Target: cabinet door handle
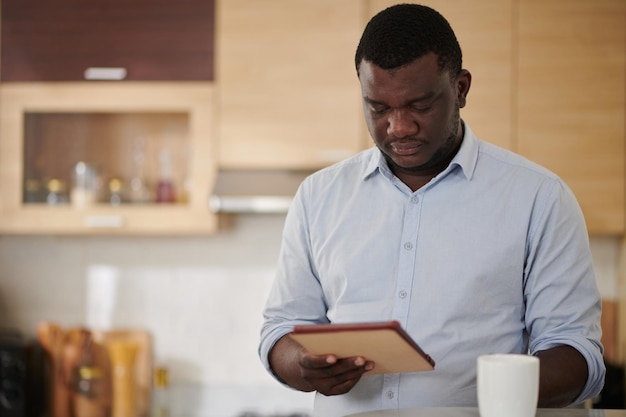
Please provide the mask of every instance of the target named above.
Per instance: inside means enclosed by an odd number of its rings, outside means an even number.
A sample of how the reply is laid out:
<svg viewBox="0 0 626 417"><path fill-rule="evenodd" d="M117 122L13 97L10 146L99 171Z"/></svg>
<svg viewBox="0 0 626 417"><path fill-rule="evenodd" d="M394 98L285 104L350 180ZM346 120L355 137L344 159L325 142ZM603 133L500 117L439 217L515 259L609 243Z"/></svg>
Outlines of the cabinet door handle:
<svg viewBox="0 0 626 417"><path fill-rule="evenodd" d="M88 228L120 228L124 226L124 220L122 216L110 215L89 215L84 217L84 225Z"/></svg>
<svg viewBox="0 0 626 417"><path fill-rule="evenodd" d="M120 67L90 67L85 70L84 75L85 80L122 80L126 78L127 72L126 68Z"/></svg>

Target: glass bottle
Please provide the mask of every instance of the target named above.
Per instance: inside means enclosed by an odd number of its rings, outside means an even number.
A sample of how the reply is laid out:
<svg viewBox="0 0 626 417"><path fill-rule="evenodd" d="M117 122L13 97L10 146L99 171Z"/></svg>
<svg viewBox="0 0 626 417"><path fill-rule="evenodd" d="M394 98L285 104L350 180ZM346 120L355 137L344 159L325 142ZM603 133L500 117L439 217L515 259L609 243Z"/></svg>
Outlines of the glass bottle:
<svg viewBox="0 0 626 417"><path fill-rule="evenodd" d="M129 182L128 198L131 203L147 203L151 202L152 196L144 175L145 155L141 141L137 139L133 147L132 155L133 165L133 174Z"/></svg>
<svg viewBox="0 0 626 417"><path fill-rule="evenodd" d="M70 200L75 207L82 208L93 204L97 201L98 187L99 180L97 170L92 166L82 161L76 163L72 172L72 187L70 193Z"/></svg>
<svg viewBox="0 0 626 417"><path fill-rule="evenodd" d="M71 381L71 386L73 393L72 410L73 417L109 417L110 413L110 403L109 399L110 391L110 379L102 364L97 362L95 358L94 343L91 334L88 330L83 330L81 336L81 349L78 363L74 368Z"/></svg>
<svg viewBox="0 0 626 417"><path fill-rule="evenodd" d="M159 173L159 177L156 190L156 203L174 203L176 200L176 196L174 184L172 177L172 168L171 155L168 149L162 149L159 156L160 168Z"/></svg>
<svg viewBox="0 0 626 417"><path fill-rule="evenodd" d="M157 367L154 371L154 380L152 398L151 417L170 417L170 403L169 380L167 368L161 367Z"/></svg>

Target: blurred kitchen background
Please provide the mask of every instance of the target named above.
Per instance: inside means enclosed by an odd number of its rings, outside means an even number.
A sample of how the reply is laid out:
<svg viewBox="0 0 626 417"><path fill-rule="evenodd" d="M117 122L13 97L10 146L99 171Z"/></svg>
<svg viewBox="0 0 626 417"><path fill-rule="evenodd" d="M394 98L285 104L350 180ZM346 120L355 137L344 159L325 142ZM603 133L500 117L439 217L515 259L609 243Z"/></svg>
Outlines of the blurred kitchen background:
<svg viewBox="0 0 626 417"><path fill-rule="evenodd" d="M396 2L388 0L97 0L0 0L0 327L18 331L25 340L35 340L39 324L50 321L68 329L84 326L98 330L147 331L151 340L151 367L168 370L171 415L213 417L306 415L311 412L312 394L296 392L280 385L264 371L256 354L263 304L274 275L286 209L302 177L372 145L363 121L353 56L362 28L374 13ZM560 174L576 193L588 222L595 269L603 300L603 328L607 362L618 368L617 396L622 397L626 309L620 307L626 297L625 219L626 1L617 0L427 0L452 23L464 52L464 66L473 73L472 89L462 116L480 137L529 157Z"/></svg>
<svg viewBox="0 0 626 417"><path fill-rule="evenodd" d="M94 280L94 268L108 267L107 277L117 281L115 309L110 318L113 328L150 330L153 338L154 365L168 368L172 393L172 409L182 416L236 416L245 411L280 415L311 410L311 395L284 389L265 372L256 354L262 306L273 277L284 215L242 215L236 228L211 237L0 237L0 326L14 326L32 335L39 322L53 320L65 326L87 323L89 311L97 310L87 304L90 274Z"/></svg>

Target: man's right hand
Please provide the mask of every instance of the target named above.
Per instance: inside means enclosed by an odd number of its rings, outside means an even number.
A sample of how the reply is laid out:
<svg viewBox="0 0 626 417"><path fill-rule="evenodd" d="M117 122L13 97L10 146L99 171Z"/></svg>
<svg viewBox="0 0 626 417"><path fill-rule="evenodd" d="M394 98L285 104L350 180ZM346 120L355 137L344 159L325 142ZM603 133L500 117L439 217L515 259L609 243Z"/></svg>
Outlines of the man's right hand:
<svg viewBox="0 0 626 417"><path fill-rule="evenodd" d="M334 354L318 355L312 354L287 335L281 338L272 349L269 356L270 365L275 374L287 384L296 389L303 391L316 391L327 396L343 394L349 392L360 379L364 373L374 368L374 363L362 357L357 357L338 359Z"/></svg>

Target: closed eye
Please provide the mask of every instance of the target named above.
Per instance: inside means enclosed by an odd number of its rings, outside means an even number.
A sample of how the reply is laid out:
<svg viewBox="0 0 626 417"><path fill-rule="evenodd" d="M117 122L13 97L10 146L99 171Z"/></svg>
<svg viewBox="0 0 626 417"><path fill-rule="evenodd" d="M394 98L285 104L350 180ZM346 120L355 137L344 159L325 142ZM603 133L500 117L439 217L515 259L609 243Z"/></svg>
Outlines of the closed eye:
<svg viewBox="0 0 626 417"><path fill-rule="evenodd" d="M372 113L376 115L381 115L385 113L388 109L388 107L387 106L375 105L370 105L369 108Z"/></svg>
<svg viewBox="0 0 626 417"><path fill-rule="evenodd" d="M441 93L433 97L427 97L413 102L411 105L412 110L419 114L423 114L427 113L432 110L434 106L441 98Z"/></svg>
<svg viewBox="0 0 626 417"><path fill-rule="evenodd" d="M425 106L427 107L421 106L413 106L413 110L418 113L423 114L429 112L431 109L432 111L432 106Z"/></svg>

